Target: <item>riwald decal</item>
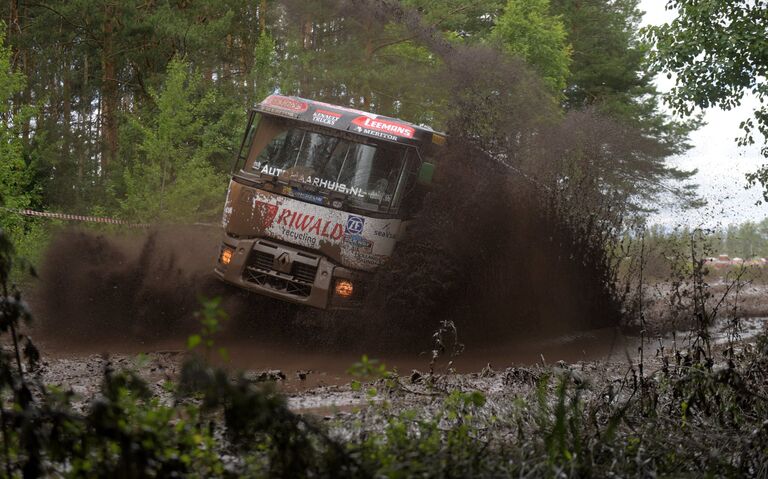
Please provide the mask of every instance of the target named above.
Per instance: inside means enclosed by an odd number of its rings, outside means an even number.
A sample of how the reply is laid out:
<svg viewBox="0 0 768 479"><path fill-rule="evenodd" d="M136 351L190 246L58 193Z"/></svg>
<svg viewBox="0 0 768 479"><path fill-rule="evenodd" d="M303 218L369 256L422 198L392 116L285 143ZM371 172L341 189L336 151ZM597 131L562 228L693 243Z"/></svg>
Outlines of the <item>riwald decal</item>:
<svg viewBox="0 0 768 479"><path fill-rule="evenodd" d="M296 198L255 190L245 189L238 195L241 201L251 206L253 213L251 217L254 235L271 237L277 240L317 250L329 256L333 261L342 266L364 270L372 270L384 263L393 251L396 241L391 235L382 235L378 232L399 231L401 221L396 219L380 219L357 215L300 200Z"/></svg>
<svg viewBox="0 0 768 479"><path fill-rule="evenodd" d="M259 201L254 199L254 207L259 213L258 217L261 218L262 225L264 229L271 227L277 214L278 210L278 206L270 204L265 202Z"/></svg>
<svg viewBox="0 0 768 479"><path fill-rule="evenodd" d="M339 240L343 237L344 231L341 224L319 216L302 213L285 208L283 208L279 214L277 225L286 227L291 230L311 233L322 238L328 238L332 240Z"/></svg>

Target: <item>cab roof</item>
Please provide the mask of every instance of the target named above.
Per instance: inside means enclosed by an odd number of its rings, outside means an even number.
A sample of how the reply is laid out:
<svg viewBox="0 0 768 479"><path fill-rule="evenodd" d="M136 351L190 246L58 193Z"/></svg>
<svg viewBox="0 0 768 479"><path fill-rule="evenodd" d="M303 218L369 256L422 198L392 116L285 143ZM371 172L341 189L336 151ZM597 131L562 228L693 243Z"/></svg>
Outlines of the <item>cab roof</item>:
<svg viewBox="0 0 768 479"><path fill-rule="evenodd" d="M435 131L428 127L411 123L405 121L355 109L302 98L293 96L271 95L255 107L256 111L267 114L291 118L296 120L381 140L417 146L427 143L433 143L440 145L445 144L445 134Z"/></svg>

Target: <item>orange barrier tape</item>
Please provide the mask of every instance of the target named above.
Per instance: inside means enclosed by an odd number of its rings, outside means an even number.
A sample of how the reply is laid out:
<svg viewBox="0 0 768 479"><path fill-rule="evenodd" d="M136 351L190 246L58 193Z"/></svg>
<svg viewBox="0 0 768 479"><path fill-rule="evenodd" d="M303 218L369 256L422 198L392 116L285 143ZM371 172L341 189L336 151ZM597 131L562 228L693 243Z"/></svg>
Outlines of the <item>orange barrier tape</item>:
<svg viewBox="0 0 768 479"><path fill-rule="evenodd" d="M132 223L128 221L118 219L101 217L76 215L60 213L48 212L25 209L0 208L3 210L25 216L39 217L71 221L90 222L121 225L131 227L136 227L147 228L151 226L150 224L136 223Z"/></svg>

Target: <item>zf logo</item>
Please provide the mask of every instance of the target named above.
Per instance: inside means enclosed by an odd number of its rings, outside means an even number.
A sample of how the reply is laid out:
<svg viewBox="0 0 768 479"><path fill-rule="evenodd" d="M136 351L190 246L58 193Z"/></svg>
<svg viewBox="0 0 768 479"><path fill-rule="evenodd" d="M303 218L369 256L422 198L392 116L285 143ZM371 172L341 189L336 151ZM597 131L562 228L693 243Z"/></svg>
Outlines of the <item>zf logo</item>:
<svg viewBox="0 0 768 479"><path fill-rule="evenodd" d="M365 219L361 217L349 215L346 226L346 232L352 234L361 234L363 230L364 224Z"/></svg>

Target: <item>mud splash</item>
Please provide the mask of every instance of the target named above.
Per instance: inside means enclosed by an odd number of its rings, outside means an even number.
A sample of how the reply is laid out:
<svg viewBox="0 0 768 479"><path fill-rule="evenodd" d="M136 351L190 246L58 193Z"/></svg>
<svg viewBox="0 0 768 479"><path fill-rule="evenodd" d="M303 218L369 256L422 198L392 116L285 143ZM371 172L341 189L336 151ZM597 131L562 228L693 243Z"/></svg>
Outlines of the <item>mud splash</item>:
<svg viewBox="0 0 768 479"><path fill-rule="evenodd" d="M340 15L362 17L383 24L395 21L414 33L414 39L441 57L445 67L438 73L452 108L445 113L449 136L448 153L438 160L440 176L434 190L426 196L418 221L388 266L374 277L370 298L362 312L342 315L306 311L225 287L210 276L217 250L218 232L165 228L144 237L125 239L79 233L64 233L55 240L43 266L38 298L46 332L85 341L113 336L146 339L184 336L197 326L192 317L200 295L225 297L225 308L233 318L231 334L326 350L424 351L430 347L431 335L442 319L456 322L462 339L472 348L503 342L522 334L528 337L560 335L564 332L619 325L622 311L606 247L619 214L609 208L612 198L601 197L587 165L579 165L584 175L578 183L566 174L563 159L590 142L600 143L600 122L579 121L579 134L565 135L564 129L574 129L573 122L562 122L555 102L524 64L490 47L452 44L432 27L425 26L418 13L393 2L353 0L335 2ZM620 151L620 145L612 145L611 155Z"/></svg>
<svg viewBox="0 0 768 479"><path fill-rule="evenodd" d="M609 250L624 212L620 198L602 192L600 174L611 159L650 149L653 144L623 141L622 136L637 138L639 134L601 135L607 122L586 111L561 117L555 102L538 80L520 61L488 46L453 43L422 21L418 13L391 2L352 0L340 3L343 14L384 22L395 21L407 27L418 41L440 56L444 63L440 84L446 85L451 108L446 117L449 137L445 155L438 159L440 181L426 199L418 220L390 263L377 275L366 315L397 328L376 330L379 341L396 343L428 337L439 321L448 318L456 323L463 339L475 347L523 334L529 337L558 335L568 331L617 326L622 322L622 307ZM381 331L392 331L393 338L381 338Z"/></svg>
<svg viewBox="0 0 768 479"><path fill-rule="evenodd" d="M199 308L198 295L218 292L210 274L216 244L210 232L200 227L156 229L149 233L135 232L119 236L72 230L62 232L55 236L41 265L39 282L32 295L32 306L45 336L88 342L108 338L130 338L142 340L169 334L182 334L195 326L191 316Z"/></svg>

